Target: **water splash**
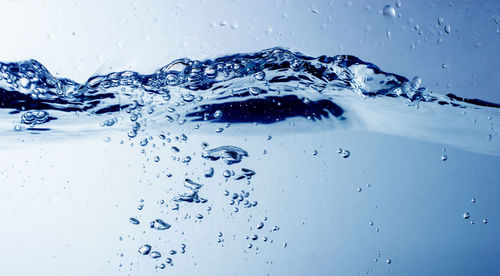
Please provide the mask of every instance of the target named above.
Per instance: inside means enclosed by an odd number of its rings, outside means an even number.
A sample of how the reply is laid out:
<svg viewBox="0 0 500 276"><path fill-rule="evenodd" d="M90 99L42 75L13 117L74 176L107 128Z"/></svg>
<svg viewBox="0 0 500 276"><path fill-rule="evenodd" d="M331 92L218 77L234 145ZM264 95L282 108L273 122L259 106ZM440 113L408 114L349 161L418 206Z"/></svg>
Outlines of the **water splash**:
<svg viewBox="0 0 500 276"><path fill-rule="evenodd" d="M49 130L65 134L98 131L102 126L128 128L128 136L133 140L142 129L142 119L149 117L154 118L157 125L169 123L176 126L192 122L221 123L226 126L217 128L215 132L221 132L231 124L246 123L270 124L296 118L306 118L311 122L335 117L339 127L352 127L399 135L403 135L456 145L472 150L495 154L500 153L496 138L482 145L483 138L496 136L494 131L472 125L464 127L464 123L456 118L466 109L476 117L497 115L500 105L476 99L465 99L452 94L444 95L434 94L421 86L420 78L408 79L399 75L385 72L375 65L349 55L311 57L283 48L272 48L255 53L230 55L201 61L184 58L176 60L150 74L142 74L132 71L115 72L91 77L84 83L78 83L69 79L55 77L40 63L34 60L0 64L0 121L7 132L26 130L34 131ZM459 132L465 133L464 137L457 138L450 134ZM16 115L20 124L8 125ZM127 125L116 123L131 121Z"/></svg>

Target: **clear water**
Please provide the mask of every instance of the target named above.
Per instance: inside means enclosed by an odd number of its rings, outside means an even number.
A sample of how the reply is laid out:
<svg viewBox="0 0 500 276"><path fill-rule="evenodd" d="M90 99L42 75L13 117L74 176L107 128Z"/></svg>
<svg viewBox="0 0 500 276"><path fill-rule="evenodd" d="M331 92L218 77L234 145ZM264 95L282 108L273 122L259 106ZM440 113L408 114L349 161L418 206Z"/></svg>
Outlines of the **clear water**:
<svg viewBox="0 0 500 276"><path fill-rule="evenodd" d="M93 75L81 83L52 72L39 61L0 62L0 139L2 143L0 165L2 236L0 254L2 275L347 275L496 275L500 273L496 262L500 254L499 180L500 143L496 126L500 105L491 101L461 96L423 87L421 78L385 72L383 68L351 55L330 56L330 52L313 57L287 48L275 47L256 52L214 56L207 60L177 59L151 73L143 73L136 69ZM393 5L380 5L380 17L398 18L399 1ZM437 24L449 35L455 30L438 18Z"/></svg>

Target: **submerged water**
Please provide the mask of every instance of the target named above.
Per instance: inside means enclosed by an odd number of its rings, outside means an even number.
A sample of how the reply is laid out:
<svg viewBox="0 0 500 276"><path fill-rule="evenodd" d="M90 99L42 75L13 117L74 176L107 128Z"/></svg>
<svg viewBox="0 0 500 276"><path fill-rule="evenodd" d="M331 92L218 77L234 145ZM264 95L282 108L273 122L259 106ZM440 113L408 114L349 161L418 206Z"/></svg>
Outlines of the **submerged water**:
<svg viewBox="0 0 500 276"><path fill-rule="evenodd" d="M6 192L0 197L5 206L0 210L6 223L3 259L13 260L5 271L14 271L29 257L34 266L21 268L27 274L35 272L116 275L146 275L162 271L177 275L204 273L211 275L354 275L362 274L423 275L495 274L499 272L493 261L500 257L498 233L500 143L495 125L500 105L484 101L434 93L423 87L418 77L411 79L383 71L375 65L348 55L312 57L283 48L273 48L250 54L236 54L203 61L178 59L150 74L125 71L90 77L84 84L55 76L36 60L0 64L0 122L5 154L17 153L1 162L5 169L0 176ZM48 249L39 240L49 241L54 246ZM19 249L20 242L34 246ZM13 254L23 254L23 259L12 258Z"/></svg>

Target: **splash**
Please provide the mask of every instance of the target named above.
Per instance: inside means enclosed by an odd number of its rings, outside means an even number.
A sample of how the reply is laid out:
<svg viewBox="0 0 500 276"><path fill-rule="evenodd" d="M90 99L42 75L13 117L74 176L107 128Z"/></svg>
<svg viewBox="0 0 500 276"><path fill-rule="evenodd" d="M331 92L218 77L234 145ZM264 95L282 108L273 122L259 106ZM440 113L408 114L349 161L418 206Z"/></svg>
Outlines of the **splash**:
<svg viewBox="0 0 500 276"><path fill-rule="evenodd" d="M499 150L495 143L485 146L478 143L486 137L496 137L496 132L485 128L467 127L456 117L465 110L477 117L489 117L497 115L500 105L476 99L465 99L452 94L444 95L434 94L421 85L421 80L417 77L411 80L399 75L385 72L375 65L349 55L311 57L283 48L272 48L255 53L230 55L201 61L184 58L176 60L150 74L142 74L132 71L115 72L91 77L84 83L78 83L69 79L55 77L40 63L35 60L12 63L0 63L0 109L4 121L18 115L20 124L8 127L2 131L23 130L68 133L98 131L99 127L116 127L119 120L130 121L128 133L129 138L135 138L141 129L141 120L147 117L156 118L157 124L169 123L175 125L198 122L231 124L250 123L271 124L297 118L305 118L312 122L332 118L338 122L340 127L353 127L453 144L469 149L498 155ZM465 132L464 137L457 139L448 133ZM220 133L225 128L221 127L215 130Z"/></svg>

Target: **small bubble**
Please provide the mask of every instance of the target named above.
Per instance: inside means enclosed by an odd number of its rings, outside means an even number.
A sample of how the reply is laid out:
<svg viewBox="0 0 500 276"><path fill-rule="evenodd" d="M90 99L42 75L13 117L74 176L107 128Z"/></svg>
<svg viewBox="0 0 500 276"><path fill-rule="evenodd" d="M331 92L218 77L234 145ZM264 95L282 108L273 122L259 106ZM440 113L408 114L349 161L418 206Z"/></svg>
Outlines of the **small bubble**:
<svg viewBox="0 0 500 276"><path fill-rule="evenodd" d="M465 219L469 219L470 218L470 214L467 212L463 214L463 218Z"/></svg>
<svg viewBox="0 0 500 276"><path fill-rule="evenodd" d="M451 32L451 26L450 25L446 25L444 29L444 31L448 34L452 33Z"/></svg>
<svg viewBox="0 0 500 276"><path fill-rule="evenodd" d="M438 25L442 25L444 21L445 20L441 17L440 16L437 20Z"/></svg>
<svg viewBox="0 0 500 276"><path fill-rule="evenodd" d="M347 150L343 150L342 153L342 157L344 158L348 158L350 156L350 152Z"/></svg>
<svg viewBox="0 0 500 276"><path fill-rule="evenodd" d="M231 176L231 172L228 170L224 170L223 175L225 178L229 178Z"/></svg>
<svg viewBox="0 0 500 276"><path fill-rule="evenodd" d="M249 93L254 96L256 96L260 94L261 93L261 89L257 87L251 87L249 88L248 89Z"/></svg>
<svg viewBox="0 0 500 276"><path fill-rule="evenodd" d="M447 155L442 154L444 155L441 156L441 160L444 161L446 161L448 159Z"/></svg>
<svg viewBox="0 0 500 276"><path fill-rule="evenodd" d="M157 220L151 221L150 225L150 229L151 228L158 230L166 230L170 228L171 226L171 225L167 223L160 219L155 219Z"/></svg>
<svg viewBox="0 0 500 276"><path fill-rule="evenodd" d="M214 168L210 167L211 168L206 169L204 173L204 176L208 178L212 177L214 174Z"/></svg>
<svg viewBox="0 0 500 276"><path fill-rule="evenodd" d="M312 153L315 157L318 153L318 151L317 150L313 150L313 153Z"/></svg>
<svg viewBox="0 0 500 276"><path fill-rule="evenodd" d="M264 80L266 75L264 71L259 71L260 72L256 72L254 75L254 78L259 81L260 81Z"/></svg>
<svg viewBox="0 0 500 276"><path fill-rule="evenodd" d="M218 111L215 111L213 115L215 119L218 119L222 117L223 113L221 110L216 110Z"/></svg>
<svg viewBox="0 0 500 276"><path fill-rule="evenodd" d="M260 222L257 227L257 229L262 229L264 227L264 223L262 222Z"/></svg>
<svg viewBox="0 0 500 276"><path fill-rule="evenodd" d="M387 259L386 262L387 264L391 264L392 262L392 260L391 259Z"/></svg>
<svg viewBox="0 0 500 276"><path fill-rule="evenodd" d="M153 162L159 162L160 161L160 157L159 156L155 156L153 160L155 161Z"/></svg>
<svg viewBox="0 0 500 276"><path fill-rule="evenodd" d="M196 217L198 219L203 219L203 215L201 214L197 214Z"/></svg>
<svg viewBox="0 0 500 276"><path fill-rule="evenodd" d="M135 225L136 225L140 224L139 220L135 218L130 217L132 218L129 219L130 223L131 223Z"/></svg>
<svg viewBox="0 0 500 276"><path fill-rule="evenodd" d="M486 224L488 223L488 221L485 217L485 219L483 219L483 223Z"/></svg>
<svg viewBox="0 0 500 276"><path fill-rule="evenodd" d="M142 255L147 255L149 254L151 250L151 246L147 244L146 244L142 246L138 249L138 252Z"/></svg>
<svg viewBox="0 0 500 276"><path fill-rule="evenodd" d="M361 192L362 190L361 186L360 188L359 186L357 189L358 192Z"/></svg>
<svg viewBox="0 0 500 276"><path fill-rule="evenodd" d="M396 17L396 13L395 8L390 5L386 5L385 7L384 5L383 11L383 15L389 17L394 17L392 18Z"/></svg>
<svg viewBox="0 0 500 276"><path fill-rule="evenodd" d="M161 253L157 251L154 251L150 253L150 256L154 259L160 258L161 257Z"/></svg>

